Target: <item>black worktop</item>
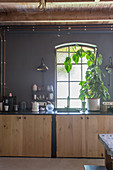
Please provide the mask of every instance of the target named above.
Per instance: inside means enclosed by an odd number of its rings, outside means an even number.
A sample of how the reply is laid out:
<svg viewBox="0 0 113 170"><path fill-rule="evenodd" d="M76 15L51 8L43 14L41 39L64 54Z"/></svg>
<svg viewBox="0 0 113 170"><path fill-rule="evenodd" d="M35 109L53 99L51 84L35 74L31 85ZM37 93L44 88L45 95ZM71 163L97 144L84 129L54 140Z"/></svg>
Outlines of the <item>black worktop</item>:
<svg viewBox="0 0 113 170"><path fill-rule="evenodd" d="M78 112L76 112L72 111L74 112L68 111L53 111L52 113L44 111L35 112L29 111L23 111L13 112L15 111L9 112L2 111L1 110L0 115L113 115L113 112L108 112L110 111L106 112L101 112L97 111L93 112L80 112L82 111Z"/></svg>

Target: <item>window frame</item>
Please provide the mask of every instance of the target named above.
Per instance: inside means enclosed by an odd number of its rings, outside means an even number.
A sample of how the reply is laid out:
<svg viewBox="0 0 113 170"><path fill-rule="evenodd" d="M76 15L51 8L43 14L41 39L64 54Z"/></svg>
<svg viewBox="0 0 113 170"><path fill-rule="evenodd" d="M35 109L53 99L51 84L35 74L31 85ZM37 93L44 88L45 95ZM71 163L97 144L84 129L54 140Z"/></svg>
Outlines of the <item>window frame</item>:
<svg viewBox="0 0 113 170"><path fill-rule="evenodd" d="M78 45L82 48L85 47L92 48L92 51L94 51L94 53L97 52L97 46L92 44L85 43L79 42L76 42L72 43L68 43L62 44L55 46L55 55L56 53L55 58L56 56L55 60L56 58L55 69L55 97L56 95L55 100L55 105L57 110L65 111L66 110L72 111L74 110L78 111L82 108L57 108L57 98L58 100L57 95L57 81L58 83L57 76L57 65L62 65L62 63L58 64L57 61L57 51L58 49L67 47L70 48L70 46L74 46ZM83 64L87 65L84 63L82 63L82 59L80 63L81 64L76 64L81 66L81 80L79 81L70 81L70 78L69 81L58 81L61 82L67 82L68 84L68 94L70 97L70 82L80 82L82 79L82 66ZM69 48L67 53L69 54L70 51ZM78 98L70 98L73 99L80 99ZM66 73L68 74L68 79L70 75L70 74ZM73 65L75 65L74 62ZM61 99L63 99L62 97Z"/></svg>

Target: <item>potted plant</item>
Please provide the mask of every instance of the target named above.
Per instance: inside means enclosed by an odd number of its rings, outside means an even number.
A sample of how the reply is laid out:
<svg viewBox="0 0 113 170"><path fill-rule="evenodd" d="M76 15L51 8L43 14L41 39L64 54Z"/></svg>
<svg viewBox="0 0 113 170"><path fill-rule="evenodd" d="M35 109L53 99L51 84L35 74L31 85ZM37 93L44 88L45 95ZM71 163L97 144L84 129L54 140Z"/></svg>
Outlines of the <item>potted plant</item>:
<svg viewBox="0 0 113 170"><path fill-rule="evenodd" d="M75 46L76 52L72 55L72 59L75 63L76 64L78 63L80 58L86 57L87 61L87 65L88 67L86 72L85 81L81 81L79 84L81 87L80 91L80 95L79 97L83 102L85 97L86 98L88 99L87 103L89 103L88 106L88 110L100 110L100 98L104 99L102 100L110 99L110 96L108 90L104 85L104 83L102 79L102 75L103 77L104 75L102 71L99 67L102 63L102 56L100 53L97 58L97 52L95 52L95 53L89 50L85 51L82 48L77 50L77 47L79 46ZM66 70L68 74L72 68L71 58L70 57L66 57L64 64Z"/></svg>

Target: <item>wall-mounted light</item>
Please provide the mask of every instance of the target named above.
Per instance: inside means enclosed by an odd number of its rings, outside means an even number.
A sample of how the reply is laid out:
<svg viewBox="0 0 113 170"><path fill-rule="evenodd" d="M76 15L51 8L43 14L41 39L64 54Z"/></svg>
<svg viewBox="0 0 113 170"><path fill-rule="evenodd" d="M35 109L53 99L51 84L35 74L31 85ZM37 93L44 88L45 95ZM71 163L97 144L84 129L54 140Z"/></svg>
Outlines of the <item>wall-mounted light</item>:
<svg viewBox="0 0 113 170"><path fill-rule="evenodd" d="M108 65L106 65L105 69L107 70L105 71L113 70L112 57L109 57L109 61Z"/></svg>
<svg viewBox="0 0 113 170"><path fill-rule="evenodd" d="M40 71L44 72L44 71L48 70L48 68L44 63L44 59L42 57L41 61L41 65L37 67L37 70Z"/></svg>
<svg viewBox="0 0 113 170"><path fill-rule="evenodd" d="M109 57L108 66L107 64L105 68L108 73L108 86L110 86L111 80L110 74L111 72L112 74L113 70L112 57Z"/></svg>

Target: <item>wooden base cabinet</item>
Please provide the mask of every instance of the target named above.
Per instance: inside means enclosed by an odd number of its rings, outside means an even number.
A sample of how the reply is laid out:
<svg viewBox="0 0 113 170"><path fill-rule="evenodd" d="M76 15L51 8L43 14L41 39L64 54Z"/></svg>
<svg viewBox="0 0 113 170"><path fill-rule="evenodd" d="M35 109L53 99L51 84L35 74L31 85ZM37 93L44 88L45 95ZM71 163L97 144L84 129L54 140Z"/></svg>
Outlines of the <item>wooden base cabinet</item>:
<svg viewBox="0 0 113 170"><path fill-rule="evenodd" d="M112 116L106 115L90 115L85 117L86 121L86 132L85 130L86 138L86 157L104 157L105 155L104 147L102 145L98 139L98 134L105 133L113 133L113 116L111 115Z"/></svg>
<svg viewBox="0 0 113 170"><path fill-rule="evenodd" d="M48 115L46 116L39 115L37 116L29 115L31 116L24 116L24 123L23 130L24 134L23 139L23 155L25 156L29 156L46 157L51 157L51 129L52 129L51 125L52 121L52 117Z"/></svg>
<svg viewBox="0 0 113 170"><path fill-rule="evenodd" d="M60 116L56 116L56 132L57 144L56 142L57 148L57 157L96 157L94 158L104 157L105 153L104 154L104 149L102 145L98 139L98 134L101 133L113 133L113 116L105 115L58 115Z"/></svg>
<svg viewBox="0 0 113 170"><path fill-rule="evenodd" d="M84 157L85 155L85 125L84 116L76 115L58 115L60 116L56 116L56 127L57 151L57 157Z"/></svg>
<svg viewBox="0 0 113 170"><path fill-rule="evenodd" d="M22 145L23 135L23 130L22 132L23 124L23 120L21 120L21 116L5 115L0 115L0 156L21 156L22 154L22 149L23 143Z"/></svg>
<svg viewBox="0 0 113 170"><path fill-rule="evenodd" d="M46 157L51 157L51 133L52 123L52 119L51 115L26 115L0 115L0 156L27 156Z"/></svg>

